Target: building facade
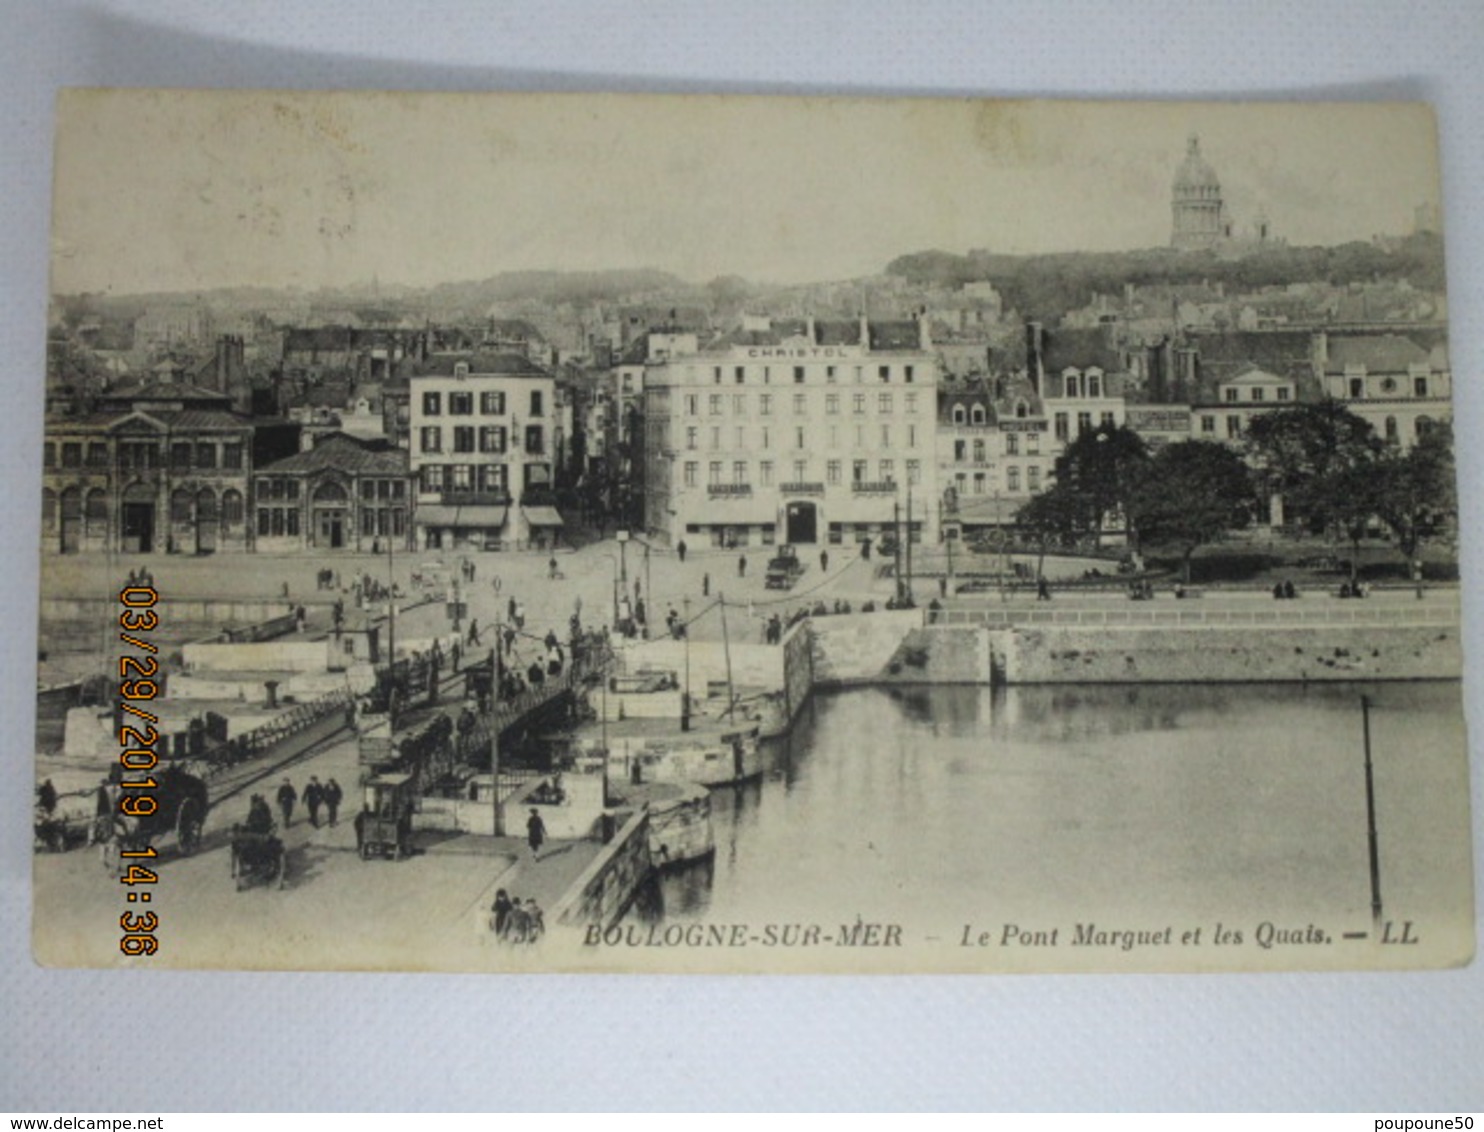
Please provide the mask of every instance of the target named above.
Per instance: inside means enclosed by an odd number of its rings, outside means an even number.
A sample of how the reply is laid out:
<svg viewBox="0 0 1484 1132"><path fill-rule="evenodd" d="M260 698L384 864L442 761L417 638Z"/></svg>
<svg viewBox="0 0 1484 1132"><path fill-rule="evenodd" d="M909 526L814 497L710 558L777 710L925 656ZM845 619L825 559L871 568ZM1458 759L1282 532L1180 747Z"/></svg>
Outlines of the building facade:
<svg viewBox="0 0 1484 1132"><path fill-rule="evenodd" d="M107 396L89 416L48 419L45 428L43 456L42 547L50 552L169 553L202 554L249 549L250 538L246 515L252 460L253 429L250 420L230 411L227 396L186 384L161 382Z"/></svg>
<svg viewBox="0 0 1484 1132"><path fill-rule="evenodd" d="M1325 393L1370 423L1382 440L1408 448L1437 424L1451 420L1451 372L1445 347L1438 346L1429 351L1408 338L1391 334L1344 337L1321 334L1316 335L1317 368L1321 370Z"/></svg>
<svg viewBox="0 0 1484 1132"><path fill-rule="evenodd" d="M935 439L938 373L924 322L817 322L810 318L739 332L695 354L651 366L645 382L645 525L649 535L673 545L684 538L692 546L805 545L861 542L888 532L913 502L912 529L916 538L937 538L939 489Z"/></svg>
<svg viewBox="0 0 1484 1132"><path fill-rule="evenodd" d="M259 551L314 550L318 551L379 552L390 547L406 549L411 526L409 520L408 459L406 451L369 445L343 433L329 433L305 451L261 467L253 474L255 541Z"/></svg>
<svg viewBox="0 0 1484 1132"><path fill-rule="evenodd" d="M523 356L511 354L460 354L434 355L409 382L410 471L415 498L414 523L417 546L434 549L520 547L553 539L563 523L556 510L553 486L555 381L552 375Z"/></svg>

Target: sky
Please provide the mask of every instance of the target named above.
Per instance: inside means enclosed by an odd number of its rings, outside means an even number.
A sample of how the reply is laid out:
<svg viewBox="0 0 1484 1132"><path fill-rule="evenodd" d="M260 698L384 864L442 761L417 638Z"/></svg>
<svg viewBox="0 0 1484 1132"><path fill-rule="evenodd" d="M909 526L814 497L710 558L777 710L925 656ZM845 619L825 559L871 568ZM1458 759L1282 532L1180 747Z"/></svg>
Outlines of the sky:
<svg viewBox="0 0 1484 1132"><path fill-rule="evenodd" d="M896 255L931 248L1023 253L1161 247L1170 239L1170 185L1192 132L1220 178L1228 210L1240 229L1263 207L1275 234L1294 244L1330 244L1410 231L1416 205L1439 202L1435 120L1421 104L1012 102L958 99L785 98L713 96L478 95L98 90L64 92L59 101L53 213L53 293L188 291L228 286L331 287L371 282L417 286L483 278L505 271L657 267L698 283L724 273L780 284L877 274Z"/></svg>

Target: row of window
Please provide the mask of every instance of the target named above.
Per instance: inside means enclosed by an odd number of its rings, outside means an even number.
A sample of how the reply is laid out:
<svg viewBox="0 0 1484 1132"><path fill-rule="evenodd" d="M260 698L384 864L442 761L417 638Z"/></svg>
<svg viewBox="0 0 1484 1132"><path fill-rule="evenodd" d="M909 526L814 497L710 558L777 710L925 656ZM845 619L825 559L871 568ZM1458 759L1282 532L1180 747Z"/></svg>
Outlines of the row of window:
<svg viewBox="0 0 1484 1132"><path fill-rule="evenodd" d="M854 425L854 448L892 448L894 436L909 449L918 447L919 429L916 424L908 424L894 432L892 424L882 423L876 432L863 424ZM773 448L775 439L780 441L778 447L791 446L798 450L820 446L820 437L804 426L785 427L776 431L770 426L762 426L754 435L760 448L766 450ZM747 449L755 446L749 442L749 431L743 426L733 426L731 437L733 449ZM699 426L687 426L684 444L687 450L699 450L701 433ZM709 431L710 450L723 449L723 426L712 426ZM839 426L830 425L825 438L827 449L840 448Z"/></svg>
<svg viewBox="0 0 1484 1132"><path fill-rule="evenodd" d="M243 522L244 504L242 493L232 489L223 492L219 500L213 491L208 488L195 493L181 488L170 494L169 511L172 521L185 523L193 521L212 522L219 520L229 527ZM46 488L42 493L42 521L48 526L53 525L59 516L65 522L85 518L89 525L108 522L108 493L100 487L84 493L81 488L73 487L58 493Z"/></svg>
<svg viewBox="0 0 1484 1132"><path fill-rule="evenodd" d="M174 470L214 469L241 470L244 465L245 445L235 442L220 444L212 442L176 442L169 445L169 466ZM87 443L66 441L59 443L47 440L43 449L43 463L45 468L109 468L110 464L108 444L99 440ZM116 447L118 467L122 469L152 469L162 467L164 454L160 445L153 442L119 442Z"/></svg>
<svg viewBox="0 0 1484 1132"><path fill-rule="evenodd" d="M1057 441L1067 441L1072 439L1069 414L1064 412L1054 413L1053 424L1053 433ZM1091 431L1094 427L1092 412L1083 411L1076 414L1077 435ZM1111 411L1102 411L1097 427L1115 427L1117 423L1116 414Z"/></svg>
<svg viewBox="0 0 1484 1132"><path fill-rule="evenodd" d="M752 485L750 461L740 460L731 462L731 480L725 478L725 461L709 461L707 467L707 485ZM876 461L876 476L872 479L870 461L858 459L851 462L851 483L877 482L884 483L896 481L896 461L887 458ZM810 474L817 465L806 459L792 460L788 484L811 484ZM824 464L826 485L842 484L844 461L830 458ZM776 467L774 461L764 460L757 464L759 486L768 487L775 485ZM683 464L683 482L686 487L699 487L700 462L688 461ZM914 485L921 482L921 461L914 459L905 460L907 482Z"/></svg>
<svg viewBox="0 0 1484 1132"><path fill-rule="evenodd" d="M488 493L503 493L509 490L508 465L498 464L464 464L442 465L421 465L418 471L418 490L423 493L434 493L446 491L474 491Z"/></svg>
<svg viewBox="0 0 1484 1132"><path fill-rule="evenodd" d="M461 454L479 453L501 455L507 452L510 432L506 426L460 426L448 428L451 452ZM445 429L436 425L419 428L419 452L425 454L438 454L444 452ZM531 455L544 455L544 427L540 425L527 425L524 431L524 453Z"/></svg>
<svg viewBox="0 0 1484 1132"><path fill-rule="evenodd" d="M746 384L749 378L754 380L761 379L762 384L771 384L775 366L752 366L736 365L731 368L732 382L739 385ZM825 381L832 384L838 382L842 376L849 376L854 384L864 384L869 367L863 365L845 366L831 364L823 367ZM874 366L876 381L889 384L896 376L905 384L915 383L916 367L910 363L896 367L886 364ZM791 367L793 384L806 384L808 366L796 365ZM714 384L724 384L726 367L714 366L711 371ZM690 365L687 369L687 379L693 381L697 378L696 367ZM788 373L790 367L779 366L780 375Z"/></svg>
<svg viewBox="0 0 1484 1132"><path fill-rule="evenodd" d="M1249 403L1263 403L1266 399L1266 388L1255 386L1249 389ZM1275 401L1282 402L1290 401L1291 393L1291 387L1282 386L1274 388ZM1229 387L1224 390L1224 401L1228 403L1239 403L1240 387Z"/></svg>
<svg viewBox="0 0 1484 1132"><path fill-rule="evenodd" d="M1350 399L1364 399L1366 395L1365 379L1360 377L1353 377L1348 380L1349 395ZM1413 381L1413 395L1417 397L1427 397L1429 393L1429 385L1427 376L1414 376ZM1398 390L1398 384L1395 379L1388 377L1380 380L1379 387L1382 395L1394 395Z"/></svg>
<svg viewBox="0 0 1484 1132"><path fill-rule="evenodd" d="M710 394L707 398L708 415L715 416L723 414L727 408L726 396L722 394ZM895 402L892 392L880 392L876 399L876 411L882 414L893 414ZM732 394L730 408L733 415L744 416L748 414L748 399L746 394ZM841 409L841 396L837 393L828 393L824 397L825 414L839 416ZM792 396L792 411L795 416L805 416L809 408L807 394L797 393ZM773 416L774 399L772 394L764 393L758 396L758 415ZM697 394L686 394L685 399L686 416L700 416L701 397ZM854 415L864 415L867 410L868 399L866 394L858 392L852 395L851 404ZM903 399L905 412L910 415L918 412L919 400L916 392L908 392Z"/></svg>
<svg viewBox="0 0 1484 1132"><path fill-rule="evenodd" d="M475 414L476 394L471 391L451 391L446 394L438 391L426 391L421 395L422 415L427 416L441 416L446 403L448 416L466 416ZM504 416L507 411L507 394L503 391L484 391L477 395L478 413L487 416ZM544 414L544 395L542 390L529 390L528 412L530 416L539 417Z"/></svg>
<svg viewBox="0 0 1484 1132"><path fill-rule="evenodd" d="M260 501L296 501L301 496L301 482L298 478L282 476L259 476L255 481L256 499ZM403 500L406 493L406 481L400 478L377 478L367 477L360 480L360 495L363 502ZM345 491L335 481L326 481L317 488L315 494L316 501L348 501Z"/></svg>
<svg viewBox="0 0 1484 1132"><path fill-rule="evenodd" d="M971 474L962 472L955 473L955 486L959 494L985 495L988 490L988 480L987 473L980 471ZM1042 482L1042 468L1032 465L1024 470L1026 490L1033 493L1040 491ZM1011 466L1005 469L1006 488L1009 493L1017 493L1021 491L1022 471L1019 467Z"/></svg>
<svg viewBox="0 0 1484 1132"><path fill-rule="evenodd" d="M975 438L971 441L957 438L954 442L954 462L963 462L971 460L975 463L984 463L987 459L988 444L984 438ZM1004 433L1004 455L1009 456L1017 456L1021 454L1021 433ZM1040 434L1028 432L1025 436L1025 456L1040 456Z"/></svg>

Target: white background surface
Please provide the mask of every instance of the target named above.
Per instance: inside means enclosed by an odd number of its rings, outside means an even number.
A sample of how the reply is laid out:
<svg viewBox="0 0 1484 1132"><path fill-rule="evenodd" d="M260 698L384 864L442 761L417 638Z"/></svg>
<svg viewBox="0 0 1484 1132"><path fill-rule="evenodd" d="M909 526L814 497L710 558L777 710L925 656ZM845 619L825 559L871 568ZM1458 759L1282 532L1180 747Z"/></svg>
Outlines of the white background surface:
<svg viewBox="0 0 1484 1132"><path fill-rule="evenodd" d="M1484 174L1484 6L1475 1L1395 3L922 3L432 3L176 0L0 1L0 225L3 518L10 641L4 651L5 775L0 776L0 1108L53 1112L246 1109L760 1107L1452 1110L1484 1107L1484 975L1480 969L1410 975L821 979L547 978L55 971L36 969L29 954L29 810L39 472L52 104L59 85L673 91L1430 100L1440 111L1464 537L1476 863L1481 839L1479 675L1481 546L1480 453L1471 442L1483 416L1484 219L1475 208Z"/></svg>

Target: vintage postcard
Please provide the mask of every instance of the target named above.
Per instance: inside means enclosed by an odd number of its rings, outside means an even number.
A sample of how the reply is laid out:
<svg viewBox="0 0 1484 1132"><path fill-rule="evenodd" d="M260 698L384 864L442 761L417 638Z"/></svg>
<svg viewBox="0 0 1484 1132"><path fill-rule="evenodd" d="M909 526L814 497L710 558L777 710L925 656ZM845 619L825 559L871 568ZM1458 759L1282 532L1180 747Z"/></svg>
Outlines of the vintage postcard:
<svg viewBox="0 0 1484 1132"><path fill-rule="evenodd" d="M1421 104L1019 103L963 100L81 90L59 99L44 431L34 826L34 952L44 965L271 969L880 973L1409 969L1467 964L1475 948L1444 241L1434 116Z"/></svg>

